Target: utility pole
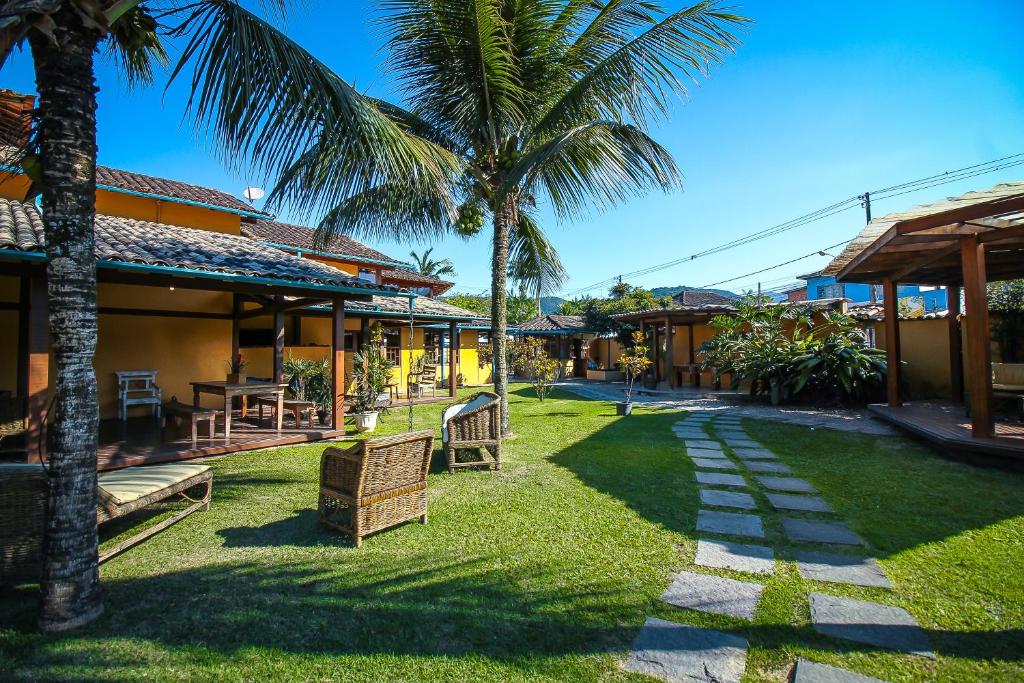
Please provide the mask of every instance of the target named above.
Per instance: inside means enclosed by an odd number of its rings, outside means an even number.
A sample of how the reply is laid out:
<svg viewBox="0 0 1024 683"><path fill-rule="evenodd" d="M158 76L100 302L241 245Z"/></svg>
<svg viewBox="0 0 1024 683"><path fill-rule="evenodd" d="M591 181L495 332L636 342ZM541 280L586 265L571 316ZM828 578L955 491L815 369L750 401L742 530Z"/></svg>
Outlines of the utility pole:
<svg viewBox="0 0 1024 683"><path fill-rule="evenodd" d="M862 206L865 208L866 222L870 223L872 219L871 208L870 192L866 192L859 197L862 201Z"/></svg>

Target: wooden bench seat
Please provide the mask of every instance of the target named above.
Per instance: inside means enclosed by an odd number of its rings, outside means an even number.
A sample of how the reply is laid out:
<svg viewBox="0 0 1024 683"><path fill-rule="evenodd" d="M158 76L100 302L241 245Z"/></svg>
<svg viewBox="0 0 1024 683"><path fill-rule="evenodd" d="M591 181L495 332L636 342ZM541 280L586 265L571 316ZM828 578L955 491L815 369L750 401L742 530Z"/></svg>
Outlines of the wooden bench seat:
<svg viewBox="0 0 1024 683"><path fill-rule="evenodd" d="M316 414L315 406L312 402L293 399L283 399L283 410L287 412L291 412L295 421L296 427L301 427L302 423L301 418L303 414L307 417L309 428L313 428L313 419ZM264 407L269 407L271 418L275 417L276 413L278 400L275 396L259 396L255 398L258 408L258 417L261 424L263 419L263 411Z"/></svg>
<svg viewBox="0 0 1024 683"><path fill-rule="evenodd" d="M174 418L176 423L181 419L188 418L191 425L191 441L193 449L197 447L198 431L198 422L208 420L209 426L208 438L212 440L215 436L215 425L218 411L214 409L199 407L183 403L173 398L170 402L163 405L163 412L165 423L168 416Z"/></svg>

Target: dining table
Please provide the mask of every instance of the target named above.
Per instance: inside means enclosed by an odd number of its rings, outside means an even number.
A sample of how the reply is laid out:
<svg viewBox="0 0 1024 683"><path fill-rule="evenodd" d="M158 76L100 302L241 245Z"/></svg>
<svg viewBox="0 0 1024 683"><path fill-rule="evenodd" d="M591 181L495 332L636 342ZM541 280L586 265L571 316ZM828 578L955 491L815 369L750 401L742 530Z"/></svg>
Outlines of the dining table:
<svg viewBox="0 0 1024 683"><path fill-rule="evenodd" d="M280 433L283 423L283 412L285 391L289 384L270 381L252 380L235 383L222 380L216 381L195 381L190 383L193 389L193 405L199 407L202 393L223 397L224 401L225 420L224 425L224 440L230 440L233 405L233 398L242 397L242 418L246 416L247 396L257 396L274 395L277 399L276 422L276 429Z"/></svg>

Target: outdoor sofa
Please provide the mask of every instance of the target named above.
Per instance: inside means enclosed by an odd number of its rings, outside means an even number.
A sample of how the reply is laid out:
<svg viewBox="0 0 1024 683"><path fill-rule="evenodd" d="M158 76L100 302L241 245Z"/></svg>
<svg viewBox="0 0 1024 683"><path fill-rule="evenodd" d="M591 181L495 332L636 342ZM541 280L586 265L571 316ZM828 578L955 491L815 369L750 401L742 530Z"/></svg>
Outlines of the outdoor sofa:
<svg viewBox="0 0 1024 683"><path fill-rule="evenodd" d="M501 439L500 400L496 394L489 392L479 392L466 401L449 405L444 411L442 419L442 441L447 460L449 473L454 473L456 468L473 467L486 467L496 470L500 470ZM456 456L457 449L481 449L481 460L457 463Z"/></svg>

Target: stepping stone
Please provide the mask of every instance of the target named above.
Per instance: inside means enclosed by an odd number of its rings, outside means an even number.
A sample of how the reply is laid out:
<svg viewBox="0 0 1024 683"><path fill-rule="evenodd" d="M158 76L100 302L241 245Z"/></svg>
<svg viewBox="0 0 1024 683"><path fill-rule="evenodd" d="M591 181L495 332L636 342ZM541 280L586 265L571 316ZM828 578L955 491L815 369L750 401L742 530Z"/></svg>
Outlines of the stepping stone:
<svg viewBox="0 0 1024 683"><path fill-rule="evenodd" d="M756 509L756 502L750 494L741 492L726 491L711 489L701 489L700 494L701 504L706 505L751 510Z"/></svg>
<svg viewBox="0 0 1024 683"><path fill-rule="evenodd" d="M807 482L798 478L776 477L772 476L762 475L755 477L764 487L771 490L780 491L810 493L818 492Z"/></svg>
<svg viewBox="0 0 1024 683"><path fill-rule="evenodd" d="M767 493L766 496L773 507L778 510L789 510L800 511L833 513L834 511L822 498L815 496L807 496L776 493Z"/></svg>
<svg viewBox="0 0 1024 683"><path fill-rule="evenodd" d="M702 440L686 440L684 444L687 447L701 448L720 449L721 445L719 442L708 439Z"/></svg>
<svg viewBox="0 0 1024 683"><path fill-rule="evenodd" d="M661 597L662 600L678 607L709 613L722 614L752 620L763 589L762 585L727 578L684 571L679 573Z"/></svg>
<svg viewBox="0 0 1024 683"><path fill-rule="evenodd" d="M764 448L743 448L733 447L733 451L741 460L775 460L779 457L772 452Z"/></svg>
<svg viewBox="0 0 1024 683"><path fill-rule="evenodd" d="M733 448L756 449L763 449L763 447L760 443L750 439L742 439L725 437L723 441Z"/></svg>
<svg viewBox="0 0 1024 683"><path fill-rule="evenodd" d="M683 439L708 439L709 437L707 433L699 430L673 430L676 437Z"/></svg>
<svg viewBox="0 0 1024 683"><path fill-rule="evenodd" d="M701 458L721 460L728 459L724 452L720 450L702 449L688 448L685 453L692 458Z"/></svg>
<svg viewBox="0 0 1024 683"><path fill-rule="evenodd" d="M866 545L866 543L844 523L790 518L782 518L781 523L786 534L792 541L796 541L850 545Z"/></svg>
<svg viewBox="0 0 1024 683"><path fill-rule="evenodd" d="M715 427L715 433L724 438L728 439L747 440L751 440L749 436L741 430L734 428Z"/></svg>
<svg viewBox="0 0 1024 683"><path fill-rule="evenodd" d="M935 657L925 635L910 614L901 608L818 593L810 593L811 620L815 630L830 637L849 640L888 649L896 650L931 658Z"/></svg>
<svg viewBox="0 0 1024 683"><path fill-rule="evenodd" d="M875 559L811 551L794 551L799 574L806 579L871 587L891 588L890 582Z"/></svg>
<svg viewBox="0 0 1024 683"><path fill-rule="evenodd" d="M742 475L712 472L695 471L696 481L701 484L712 485L732 486L737 487L746 488L746 482Z"/></svg>
<svg viewBox="0 0 1024 683"><path fill-rule="evenodd" d="M793 474L792 470L786 465L780 462L768 461L748 461L744 464L750 471L758 472L784 474Z"/></svg>
<svg viewBox="0 0 1024 683"><path fill-rule="evenodd" d="M760 574L772 574L774 566L774 553L771 547L722 541L715 541L704 539L699 539L695 560L695 564L707 567L731 569L737 571Z"/></svg>
<svg viewBox="0 0 1024 683"><path fill-rule="evenodd" d="M723 683L739 683L744 673L748 642L739 636L650 617L649 616L633 643L631 651L624 667L628 671L655 677L667 681L719 681Z"/></svg>
<svg viewBox="0 0 1024 683"><path fill-rule="evenodd" d="M804 659L798 659L791 683L886 683L879 679L867 676L844 669L828 665L817 663Z"/></svg>
<svg viewBox="0 0 1024 683"><path fill-rule="evenodd" d="M701 531L739 536L745 536L763 538L764 532L761 519L758 515L715 511L699 509L696 528Z"/></svg>
<svg viewBox="0 0 1024 683"><path fill-rule="evenodd" d="M725 470L738 470L737 465L727 459L713 459L692 457L691 459L696 466L708 469Z"/></svg>

